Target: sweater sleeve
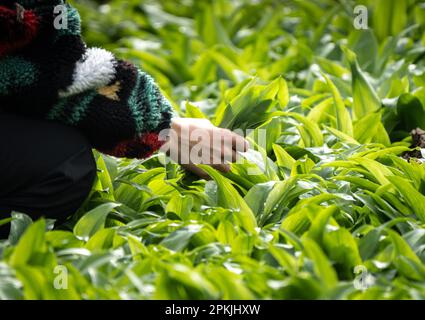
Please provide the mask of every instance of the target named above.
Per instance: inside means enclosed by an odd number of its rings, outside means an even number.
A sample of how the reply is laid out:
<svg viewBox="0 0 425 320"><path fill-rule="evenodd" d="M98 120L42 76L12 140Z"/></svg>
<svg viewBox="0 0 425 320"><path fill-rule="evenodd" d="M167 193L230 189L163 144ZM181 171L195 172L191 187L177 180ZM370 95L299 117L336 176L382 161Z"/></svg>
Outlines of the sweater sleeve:
<svg viewBox="0 0 425 320"><path fill-rule="evenodd" d="M100 151L117 157L144 158L150 155L161 147L162 143L159 138L160 131L169 128L173 112L170 104L160 91L153 78L130 63L116 58L112 53L100 48L87 48L81 37L80 18L77 10L62 0L24 0L18 1L0 0L0 108L8 111L36 117L41 117L76 127L86 135L94 147ZM63 15L62 20L58 18L57 11ZM61 5L59 11L54 8Z"/></svg>

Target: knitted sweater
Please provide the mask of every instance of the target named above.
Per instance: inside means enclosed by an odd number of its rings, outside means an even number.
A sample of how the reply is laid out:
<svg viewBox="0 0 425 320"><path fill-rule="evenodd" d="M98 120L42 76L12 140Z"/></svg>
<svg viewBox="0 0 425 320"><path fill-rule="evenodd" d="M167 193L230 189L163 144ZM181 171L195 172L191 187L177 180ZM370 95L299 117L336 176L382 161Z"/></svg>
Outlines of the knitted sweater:
<svg viewBox="0 0 425 320"><path fill-rule="evenodd" d="M81 37L80 18L77 10L62 0L0 0L0 108L5 111L57 121L79 128L88 138L94 147L102 152L119 157L145 158L160 148L161 144L158 137L159 131L170 127L172 112L170 104L164 97L151 77L128 62L117 59L111 52L97 48L87 48ZM58 15L54 8L59 5L65 6L65 17L67 24L60 24L68 28L58 28L55 24Z"/></svg>

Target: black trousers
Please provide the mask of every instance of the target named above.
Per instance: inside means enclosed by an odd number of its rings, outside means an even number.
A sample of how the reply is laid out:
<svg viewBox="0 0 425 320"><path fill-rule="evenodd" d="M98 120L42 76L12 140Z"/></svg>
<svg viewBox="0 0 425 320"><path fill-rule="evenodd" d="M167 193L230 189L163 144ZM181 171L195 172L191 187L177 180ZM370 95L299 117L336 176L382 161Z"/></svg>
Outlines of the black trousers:
<svg viewBox="0 0 425 320"><path fill-rule="evenodd" d="M90 192L96 173L96 166L90 144L76 129L56 123L43 120L37 120L5 113L0 110L0 220L9 217L12 210L30 215L34 219L42 217L55 219L62 221L77 210ZM9 230L9 224L0 228L0 239L7 237Z"/></svg>

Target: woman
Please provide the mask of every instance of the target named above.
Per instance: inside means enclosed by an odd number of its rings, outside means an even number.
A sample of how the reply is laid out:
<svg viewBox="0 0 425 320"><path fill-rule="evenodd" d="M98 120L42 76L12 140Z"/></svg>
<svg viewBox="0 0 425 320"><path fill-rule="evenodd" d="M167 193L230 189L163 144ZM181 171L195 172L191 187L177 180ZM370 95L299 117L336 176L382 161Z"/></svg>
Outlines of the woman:
<svg viewBox="0 0 425 320"><path fill-rule="evenodd" d="M35 218L42 216L62 220L76 211L89 193L96 173L96 168L91 149L95 149L115 157L146 158L165 145L174 159L180 162L198 143L198 139L190 139L190 132L201 131L208 137L219 137L219 143L213 143L207 138L201 140L212 156L202 163L210 164L218 170L227 171L228 166L223 159L236 160L236 150L246 150L249 146L243 138L226 130L216 128L208 120L182 119L173 116L172 108L151 77L128 62L117 59L108 51L96 48L87 48L80 35L80 20L77 10L61 0L0 0L0 171L0 219L8 218L11 211L25 212ZM204 178L204 173L189 160L186 167ZM172 129L173 134L161 135L165 129ZM58 25L57 11L62 14L62 22ZM3 225L3 237L8 232Z"/></svg>

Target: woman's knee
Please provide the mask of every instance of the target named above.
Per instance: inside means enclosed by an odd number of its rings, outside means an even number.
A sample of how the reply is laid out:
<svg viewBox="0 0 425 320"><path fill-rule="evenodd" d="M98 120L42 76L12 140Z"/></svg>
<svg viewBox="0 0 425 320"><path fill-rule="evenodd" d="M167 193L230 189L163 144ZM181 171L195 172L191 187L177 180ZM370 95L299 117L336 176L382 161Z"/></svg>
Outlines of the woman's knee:
<svg viewBox="0 0 425 320"><path fill-rule="evenodd" d="M15 211L27 214L33 219L44 217L57 220L57 224L62 223L67 217L75 213L80 207L89 194L93 185L96 175L97 170L91 149L83 149L72 157L68 159L61 165L55 168L48 174L36 183L26 186L23 190L13 193L6 197L0 199L0 218L6 218L13 211ZM6 238L9 233L9 225L4 225L0 227L0 239Z"/></svg>

